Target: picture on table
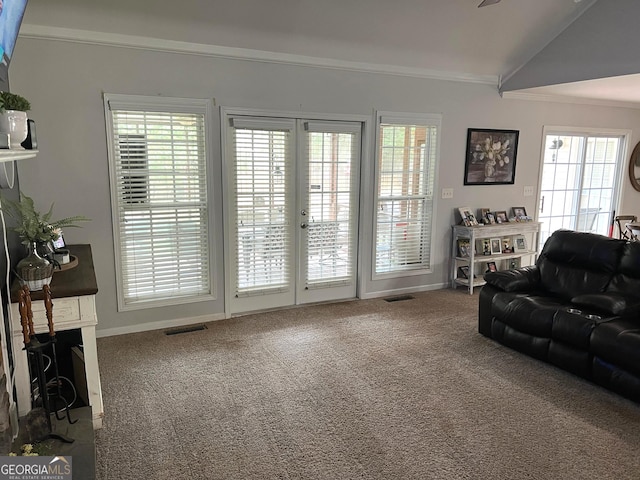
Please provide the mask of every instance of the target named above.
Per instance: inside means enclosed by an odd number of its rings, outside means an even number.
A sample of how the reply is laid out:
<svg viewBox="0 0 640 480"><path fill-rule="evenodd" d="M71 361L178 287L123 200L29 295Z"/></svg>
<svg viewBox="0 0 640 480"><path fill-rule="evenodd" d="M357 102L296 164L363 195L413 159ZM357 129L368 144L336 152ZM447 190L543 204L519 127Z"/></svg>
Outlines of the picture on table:
<svg viewBox="0 0 640 480"><path fill-rule="evenodd" d="M467 265L458 267L458 273L459 277L467 279L469 279L469 266L465 266Z"/></svg>
<svg viewBox="0 0 640 480"><path fill-rule="evenodd" d="M477 226L478 222L475 216L472 212L471 208L467 207L458 207L458 210L462 219L462 223L466 226Z"/></svg>
<svg viewBox="0 0 640 480"><path fill-rule="evenodd" d="M514 239L514 251L518 252L522 252L527 251L527 244L526 237L521 235L520 236L516 236Z"/></svg>
<svg viewBox="0 0 640 480"><path fill-rule="evenodd" d="M497 271L497 267L495 262L491 261L493 262L487 262L488 272L495 272Z"/></svg>
<svg viewBox="0 0 640 480"><path fill-rule="evenodd" d="M506 211L495 211L494 214L496 222L497 223L499 224L508 222L508 219Z"/></svg>
<svg viewBox="0 0 640 480"><path fill-rule="evenodd" d="M461 257L469 257L471 252L470 251L470 240L465 238L459 238L457 241L458 255Z"/></svg>
<svg viewBox="0 0 640 480"><path fill-rule="evenodd" d="M522 219L527 217L527 215L525 207L512 207L513 212L513 216L517 219Z"/></svg>
<svg viewBox="0 0 640 480"><path fill-rule="evenodd" d="M493 238L490 240L491 246L491 254L498 254L502 253L502 243L500 238Z"/></svg>

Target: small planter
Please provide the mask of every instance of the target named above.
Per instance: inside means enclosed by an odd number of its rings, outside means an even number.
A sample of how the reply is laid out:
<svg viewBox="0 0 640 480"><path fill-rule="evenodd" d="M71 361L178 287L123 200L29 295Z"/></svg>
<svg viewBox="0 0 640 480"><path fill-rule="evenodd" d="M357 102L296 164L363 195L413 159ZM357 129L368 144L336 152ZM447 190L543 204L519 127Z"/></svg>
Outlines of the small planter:
<svg viewBox="0 0 640 480"><path fill-rule="evenodd" d="M27 121L27 115L25 111L11 110L6 110L0 114L0 132L5 133L9 133L10 137L10 149L25 149L20 145L27 137L28 132Z"/></svg>

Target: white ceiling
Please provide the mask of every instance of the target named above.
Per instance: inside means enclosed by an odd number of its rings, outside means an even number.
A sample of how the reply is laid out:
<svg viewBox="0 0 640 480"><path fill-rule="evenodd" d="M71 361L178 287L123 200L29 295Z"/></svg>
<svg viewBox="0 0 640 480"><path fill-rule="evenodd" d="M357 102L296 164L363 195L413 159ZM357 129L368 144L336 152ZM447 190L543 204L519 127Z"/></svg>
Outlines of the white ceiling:
<svg viewBox="0 0 640 480"><path fill-rule="evenodd" d="M477 9L480 0L160 0L55 0L29 0L24 24L131 35L219 46L243 48L345 61L463 74L496 79L507 76L529 60L596 0L503 0L495 5ZM629 101L632 95L640 103L640 89L635 88L639 80L634 76L531 89L527 93Z"/></svg>

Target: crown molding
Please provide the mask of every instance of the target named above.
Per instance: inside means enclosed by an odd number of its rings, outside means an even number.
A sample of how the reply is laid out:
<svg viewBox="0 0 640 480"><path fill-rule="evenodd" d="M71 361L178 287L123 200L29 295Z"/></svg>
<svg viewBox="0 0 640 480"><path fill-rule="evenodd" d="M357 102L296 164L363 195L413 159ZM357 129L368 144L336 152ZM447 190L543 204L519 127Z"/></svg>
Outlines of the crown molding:
<svg viewBox="0 0 640 480"><path fill-rule="evenodd" d="M100 32L30 24L23 24L20 30L19 37L24 38L126 48L241 60L300 66L306 66L351 71L430 79L482 84L498 86L498 75L479 75L394 65L359 62L242 48L179 41L140 36Z"/></svg>
<svg viewBox="0 0 640 480"><path fill-rule="evenodd" d="M503 98L510 99L559 103L609 107L637 109L640 109L640 103L636 102L629 102L591 98L546 94L533 93L513 91L509 91L500 93Z"/></svg>

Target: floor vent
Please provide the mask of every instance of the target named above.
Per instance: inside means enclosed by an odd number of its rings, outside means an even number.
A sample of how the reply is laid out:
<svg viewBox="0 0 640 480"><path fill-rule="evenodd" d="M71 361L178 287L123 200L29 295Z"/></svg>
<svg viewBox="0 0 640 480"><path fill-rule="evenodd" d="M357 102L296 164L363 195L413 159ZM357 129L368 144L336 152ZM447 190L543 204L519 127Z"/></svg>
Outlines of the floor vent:
<svg viewBox="0 0 640 480"><path fill-rule="evenodd" d="M383 299L387 302L393 302L409 300L416 298L411 295L402 295L400 296L390 297Z"/></svg>
<svg viewBox="0 0 640 480"><path fill-rule="evenodd" d="M205 330L208 328L203 324L199 324L201 325L195 325L165 330L165 335L173 335L193 332L198 331Z"/></svg>

